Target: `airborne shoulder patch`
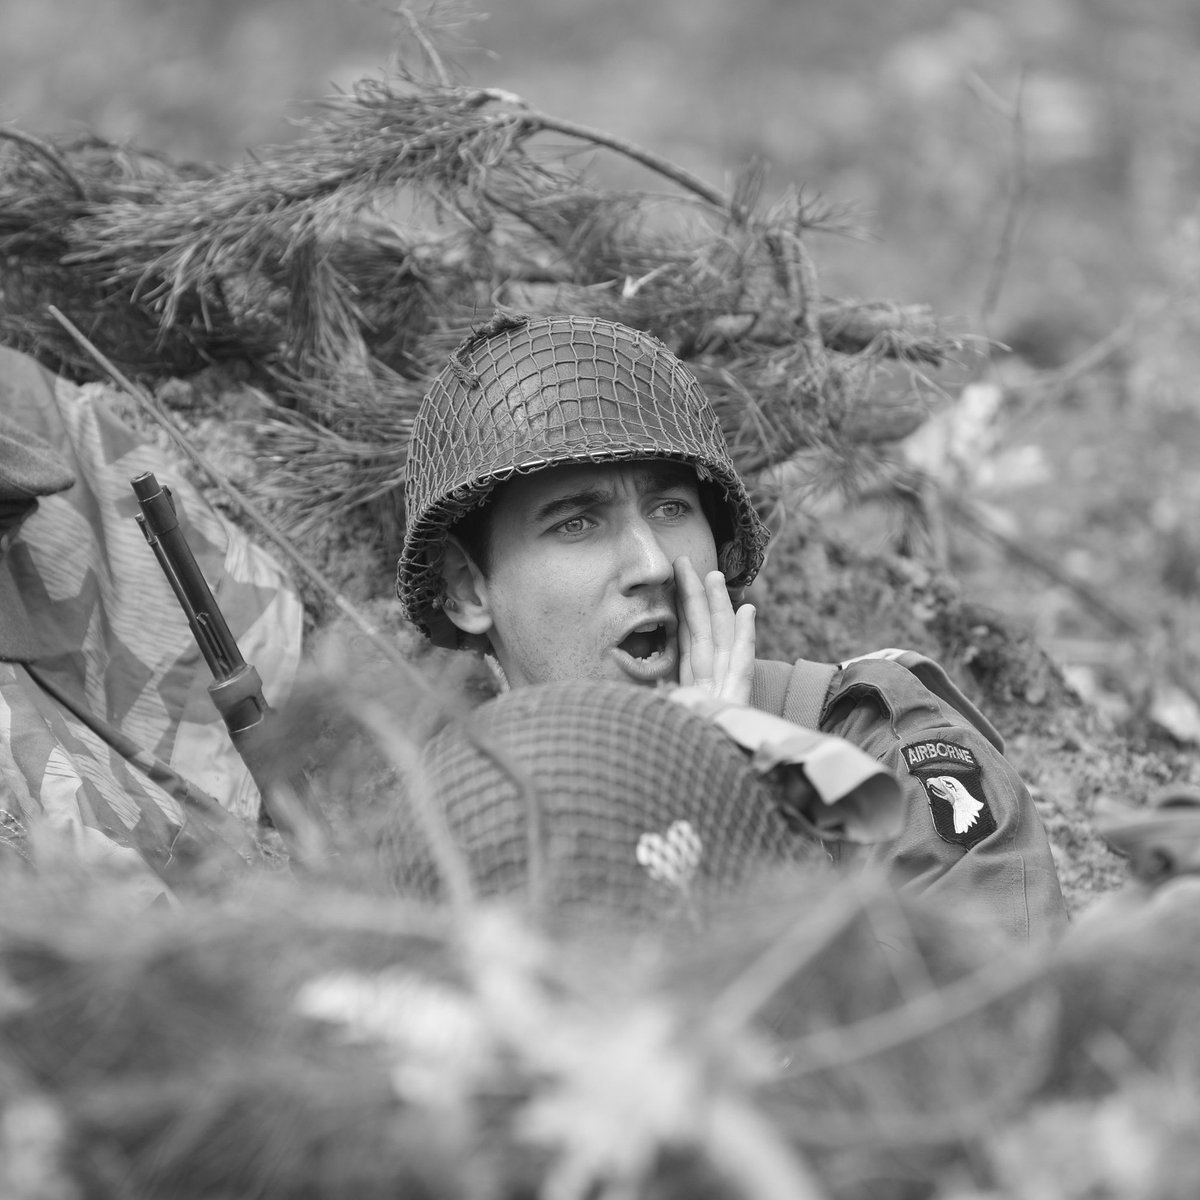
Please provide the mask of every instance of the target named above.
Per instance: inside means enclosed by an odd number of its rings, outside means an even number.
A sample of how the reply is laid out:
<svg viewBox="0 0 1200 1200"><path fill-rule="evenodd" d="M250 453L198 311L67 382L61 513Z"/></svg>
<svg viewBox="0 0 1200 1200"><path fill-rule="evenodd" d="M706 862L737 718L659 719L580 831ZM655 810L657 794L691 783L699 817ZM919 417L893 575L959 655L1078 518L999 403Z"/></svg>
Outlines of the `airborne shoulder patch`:
<svg viewBox="0 0 1200 1200"><path fill-rule="evenodd" d="M920 779L925 789L935 830L942 839L968 849L996 831L997 825L984 791L981 768L972 750L958 743L942 740L924 740L903 746L901 753L910 773Z"/></svg>

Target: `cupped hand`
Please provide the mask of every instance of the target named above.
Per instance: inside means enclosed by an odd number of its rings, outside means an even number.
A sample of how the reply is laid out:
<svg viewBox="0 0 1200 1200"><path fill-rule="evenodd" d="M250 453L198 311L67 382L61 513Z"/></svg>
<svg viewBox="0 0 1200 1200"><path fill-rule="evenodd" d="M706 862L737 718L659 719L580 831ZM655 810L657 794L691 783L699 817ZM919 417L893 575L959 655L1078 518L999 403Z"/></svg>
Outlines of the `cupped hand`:
<svg viewBox="0 0 1200 1200"><path fill-rule="evenodd" d="M749 704L755 657L755 610L753 605L743 604L735 610L726 587L724 575L716 570L708 572L702 580L689 559L681 556L674 563L681 685L700 687L721 698L744 704Z"/></svg>

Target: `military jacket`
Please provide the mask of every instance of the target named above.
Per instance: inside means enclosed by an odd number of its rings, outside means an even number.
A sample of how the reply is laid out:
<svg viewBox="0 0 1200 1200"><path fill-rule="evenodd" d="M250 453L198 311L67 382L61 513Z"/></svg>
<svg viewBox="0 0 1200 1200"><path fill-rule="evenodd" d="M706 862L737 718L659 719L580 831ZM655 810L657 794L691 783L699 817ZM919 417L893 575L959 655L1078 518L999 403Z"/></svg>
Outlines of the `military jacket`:
<svg viewBox="0 0 1200 1200"><path fill-rule="evenodd" d="M1054 934L1065 928L1067 913L1048 840L1030 793L1003 753L1002 739L951 684L944 688L960 702L957 707L928 687L913 670L892 658L867 656L812 676L825 690L812 706L816 728L847 739L877 759L897 777L905 793L904 829L894 840L866 847L840 846L836 852L841 863L882 866L900 886L917 890L952 905L974 908L1011 936L1022 941ZM752 704L777 711L780 703L760 681L768 668L778 672L779 664L759 663ZM940 671L929 659L911 658ZM793 704L782 714L797 719Z"/></svg>

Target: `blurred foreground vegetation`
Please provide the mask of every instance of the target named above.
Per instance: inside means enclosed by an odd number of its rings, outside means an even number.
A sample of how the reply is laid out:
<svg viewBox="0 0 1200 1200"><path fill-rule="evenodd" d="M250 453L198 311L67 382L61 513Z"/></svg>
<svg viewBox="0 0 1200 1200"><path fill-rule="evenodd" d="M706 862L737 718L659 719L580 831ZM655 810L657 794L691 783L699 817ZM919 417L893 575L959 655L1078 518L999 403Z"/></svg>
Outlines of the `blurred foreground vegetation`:
<svg viewBox="0 0 1200 1200"><path fill-rule="evenodd" d="M25 1200L553 1200L1191 1200L1200 1172L1194 1129L1200 1105L1195 882L1152 900L1133 896L1053 949L1000 946L988 923L860 883L777 881L719 915L705 932L539 924L514 905L485 902L435 912L365 888L363 877L331 871L291 881L276 871L180 906L134 907L120 888L74 873L5 876L0 891L0 1195Z"/></svg>

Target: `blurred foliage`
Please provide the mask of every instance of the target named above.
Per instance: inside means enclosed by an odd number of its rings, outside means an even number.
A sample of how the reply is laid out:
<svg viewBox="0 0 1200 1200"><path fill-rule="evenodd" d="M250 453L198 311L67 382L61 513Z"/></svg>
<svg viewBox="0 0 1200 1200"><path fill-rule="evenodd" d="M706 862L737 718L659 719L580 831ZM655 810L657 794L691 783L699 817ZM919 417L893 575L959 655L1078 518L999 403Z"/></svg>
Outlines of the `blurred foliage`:
<svg viewBox="0 0 1200 1200"><path fill-rule="evenodd" d="M485 74L541 107L639 141L712 178L757 154L769 160L777 180L808 179L824 193L858 207L881 241L856 255L844 246L852 291L893 293L969 312L977 305L1012 173L1011 123L988 95L1011 102L1020 90L1026 149L1034 183L1012 289L1014 307L1069 292L1102 307L1103 291L1127 283L1131 266L1151 265L1157 240L1195 190L1200 18L1185 0L992 0L967 6L944 0L846 0L836 5L780 0L664 0L660 3L513 0L463 28L463 39L496 55ZM17 0L0 11L0 117L35 132L59 131L75 123L186 159L236 160L250 147L287 138L297 104L384 67L399 24L382 4L267 0L152 3L148 0ZM464 50L460 61L479 75L479 52Z"/></svg>
<svg viewBox="0 0 1200 1200"><path fill-rule="evenodd" d="M758 155L769 161L777 185L799 178L858 211L870 243L832 240L820 252L834 294L888 294L976 318L987 288L1017 164L1011 106L1018 106L1028 187L993 330L1034 344L1041 357L1062 357L1117 322L1130 284L1154 281L1166 264L1164 239L1190 205L1198 179L1200 17L1185 0L988 0L968 6L944 0L850 0L834 5L778 0L664 0L653 5L617 0L598 7L578 0L511 0L479 21L464 20L460 60L468 71L519 92L540 108L631 138L711 179ZM248 148L291 137L287 118L334 87L385 68L400 25L384 6L357 0L152 3L148 0L16 0L0 10L0 117L36 134L78 126L184 158L236 162Z"/></svg>
<svg viewBox="0 0 1200 1200"><path fill-rule="evenodd" d="M231 894L140 910L111 882L93 876L65 850L59 879L8 873L0 883L0 1186L6 1200L199 1200L238 1196L278 1200L855 1200L1190 1199L1200 1170L1196 1144L1200 911L1184 882L1154 898L1128 894L1099 927L1077 930L1060 949L1003 946L977 915L865 885L767 881L698 932L672 925L632 936L622 925L544 927L519 905L479 902L461 915L362 892L359 879L260 872Z"/></svg>

